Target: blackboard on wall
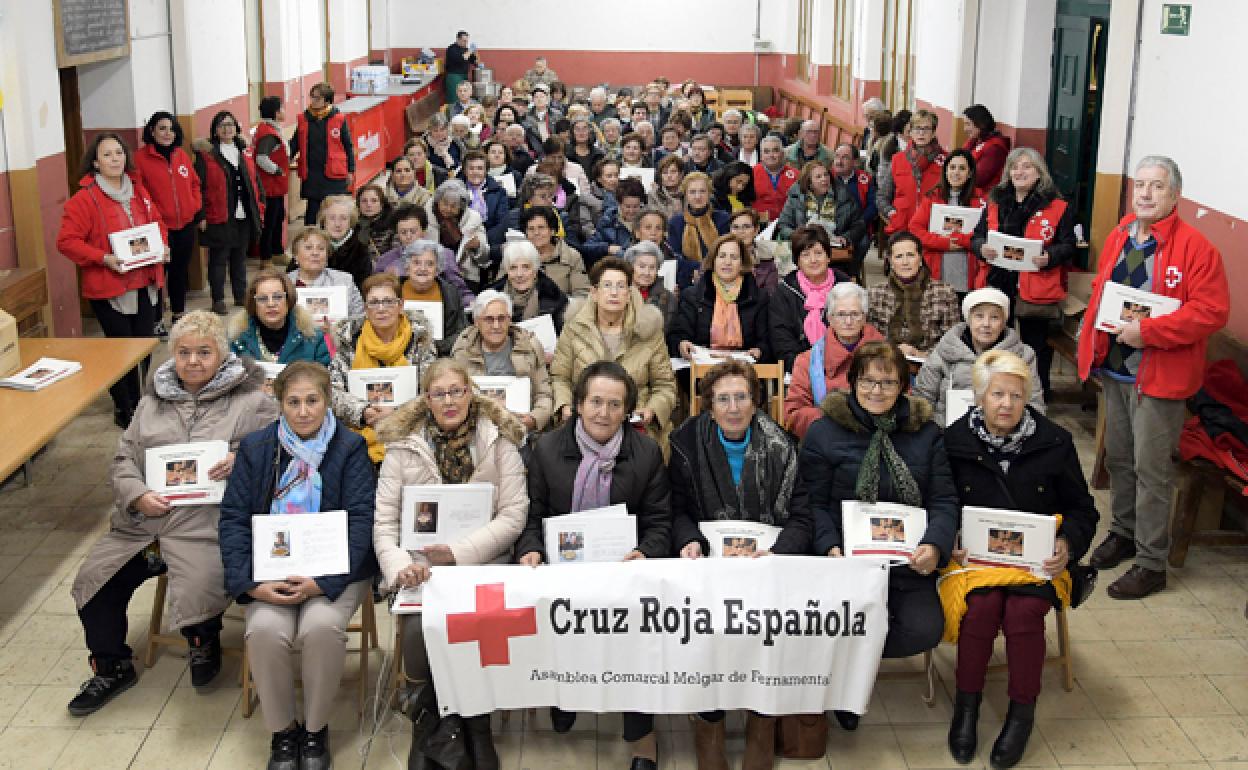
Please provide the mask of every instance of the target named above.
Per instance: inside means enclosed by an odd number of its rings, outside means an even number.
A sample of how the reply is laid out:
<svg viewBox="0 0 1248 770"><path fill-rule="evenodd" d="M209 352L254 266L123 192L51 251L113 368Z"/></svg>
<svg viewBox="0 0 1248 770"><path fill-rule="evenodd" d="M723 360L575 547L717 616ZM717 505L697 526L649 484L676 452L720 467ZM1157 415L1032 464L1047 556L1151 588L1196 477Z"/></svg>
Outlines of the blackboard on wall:
<svg viewBox="0 0 1248 770"><path fill-rule="evenodd" d="M128 0L53 0L58 67L68 67L128 56L130 52L128 13Z"/></svg>

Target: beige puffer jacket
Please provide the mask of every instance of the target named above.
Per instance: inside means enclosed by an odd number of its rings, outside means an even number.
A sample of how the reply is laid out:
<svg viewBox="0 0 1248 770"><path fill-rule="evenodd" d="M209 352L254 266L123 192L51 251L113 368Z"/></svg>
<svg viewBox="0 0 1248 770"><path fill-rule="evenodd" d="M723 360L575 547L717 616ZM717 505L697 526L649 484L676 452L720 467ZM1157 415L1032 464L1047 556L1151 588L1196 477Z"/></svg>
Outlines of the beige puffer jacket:
<svg viewBox="0 0 1248 770"><path fill-rule="evenodd" d="M536 424L536 431L543 431L550 421L553 411L553 390L544 351L534 334L526 329L513 325L510 332L512 341L511 362L517 377L527 377L530 381L531 406L530 413ZM485 375L485 364L480 333L476 326L469 326L457 337L450 357L464 366L473 377Z"/></svg>

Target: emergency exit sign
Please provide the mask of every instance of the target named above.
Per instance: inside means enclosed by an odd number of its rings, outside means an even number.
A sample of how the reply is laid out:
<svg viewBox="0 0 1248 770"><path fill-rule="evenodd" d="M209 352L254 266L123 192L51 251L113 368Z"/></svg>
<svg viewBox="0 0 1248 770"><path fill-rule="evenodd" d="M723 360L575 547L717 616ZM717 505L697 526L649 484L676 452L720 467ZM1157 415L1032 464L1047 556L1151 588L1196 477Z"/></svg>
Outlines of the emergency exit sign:
<svg viewBox="0 0 1248 770"><path fill-rule="evenodd" d="M1161 34L1187 36L1190 30L1191 4L1163 4L1162 9Z"/></svg>

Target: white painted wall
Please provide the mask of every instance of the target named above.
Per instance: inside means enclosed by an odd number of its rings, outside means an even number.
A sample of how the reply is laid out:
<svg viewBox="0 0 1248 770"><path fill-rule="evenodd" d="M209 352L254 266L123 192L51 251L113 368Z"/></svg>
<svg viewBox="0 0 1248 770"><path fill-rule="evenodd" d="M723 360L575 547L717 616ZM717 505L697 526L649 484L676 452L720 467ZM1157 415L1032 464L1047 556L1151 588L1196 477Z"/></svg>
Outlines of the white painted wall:
<svg viewBox="0 0 1248 770"><path fill-rule="evenodd" d="M389 39L390 31L389 21L390 9L390 0L372 0L369 4L371 16L369 20L370 30L371 48L384 51L392 46Z"/></svg>
<svg viewBox="0 0 1248 770"><path fill-rule="evenodd" d="M188 113L248 93L246 38L244 32L245 18L243 0L172 0L173 14L171 21L174 43L174 65L177 72L176 86L179 112Z"/></svg>
<svg viewBox="0 0 1248 770"><path fill-rule="evenodd" d="M328 8L330 29L329 48L330 62L348 62L368 55L368 28L369 24L367 0L329 0ZM429 9L425 3L405 3L415 9L423 11Z"/></svg>
<svg viewBox="0 0 1248 770"><path fill-rule="evenodd" d="M64 152L64 131L53 32L53 16L50 2L5 3L0 19L0 86L4 94L3 118L8 169L31 169L38 159Z"/></svg>
<svg viewBox="0 0 1248 770"><path fill-rule="evenodd" d="M858 80L880 80L882 72L881 45L884 19L883 3L873 0L856 0L855 18L857 27L856 31L853 74Z"/></svg>
<svg viewBox="0 0 1248 770"><path fill-rule="evenodd" d="M286 81L313 72L321 71L323 64L320 59L322 50L320 16L315 5L302 0L265 0L262 6L263 13L265 64L266 80L272 82Z"/></svg>
<svg viewBox="0 0 1248 770"><path fill-rule="evenodd" d="M952 111L956 114L965 106L960 103L962 48L975 43L964 39L963 25L966 6L962 0L920 0L915 9L915 54L919 65L913 79L915 98Z"/></svg>

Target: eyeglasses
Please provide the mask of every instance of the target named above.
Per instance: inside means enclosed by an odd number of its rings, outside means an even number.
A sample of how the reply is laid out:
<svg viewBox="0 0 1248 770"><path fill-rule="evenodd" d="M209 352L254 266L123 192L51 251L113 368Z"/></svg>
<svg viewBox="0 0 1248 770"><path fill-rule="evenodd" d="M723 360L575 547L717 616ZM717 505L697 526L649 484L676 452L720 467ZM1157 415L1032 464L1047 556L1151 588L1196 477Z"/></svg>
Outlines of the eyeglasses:
<svg viewBox="0 0 1248 770"><path fill-rule="evenodd" d="M715 395L713 399L714 404L722 408L726 408L736 405L742 405L750 402L752 397L747 393L740 392L736 393L727 393Z"/></svg>
<svg viewBox="0 0 1248 770"><path fill-rule="evenodd" d="M477 320L486 325L504 325L510 321L510 317L506 315L498 315L494 316L480 316Z"/></svg>
<svg viewBox="0 0 1248 770"><path fill-rule="evenodd" d="M601 282L598 288L603 291L611 292L614 291L627 291L629 287L629 283Z"/></svg>
<svg viewBox="0 0 1248 770"><path fill-rule="evenodd" d="M276 294L265 296L257 295L255 298L255 303L263 305L274 305L282 303L287 299L287 295L284 293L276 293Z"/></svg>
<svg viewBox="0 0 1248 770"><path fill-rule="evenodd" d="M402 303L402 300L395 298L388 298L384 299L370 299L366 302L366 306L370 309L385 309L392 308Z"/></svg>
<svg viewBox="0 0 1248 770"><path fill-rule="evenodd" d="M853 322L862 319L865 314L861 312L849 311L841 311L833 313L833 318L840 322Z"/></svg>
<svg viewBox="0 0 1248 770"><path fill-rule="evenodd" d="M896 379L878 380L867 378L860 378L857 383L861 389L868 392L876 391L885 392L890 392L900 388L900 381Z"/></svg>
<svg viewBox="0 0 1248 770"><path fill-rule="evenodd" d="M918 125L920 126L910 126L910 133L923 132L933 132L936 128L933 126Z"/></svg>
<svg viewBox="0 0 1248 770"><path fill-rule="evenodd" d="M468 387L457 386L446 390L432 390L428 392L428 398L432 401L459 400L465 397L469 392Z"/></svg>

